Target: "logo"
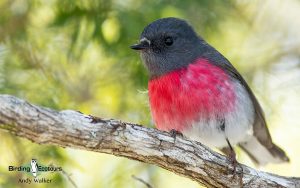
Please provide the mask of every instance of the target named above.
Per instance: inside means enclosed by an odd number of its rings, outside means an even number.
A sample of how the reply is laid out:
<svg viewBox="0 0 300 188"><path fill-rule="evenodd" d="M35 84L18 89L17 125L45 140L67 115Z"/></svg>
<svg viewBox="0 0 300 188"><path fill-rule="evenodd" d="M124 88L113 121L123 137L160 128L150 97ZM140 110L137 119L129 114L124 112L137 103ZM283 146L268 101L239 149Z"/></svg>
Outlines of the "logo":
<svg viewBox="0 0 300 188"><path fill-rule="evenodd" d="M13 172L21 172L26 174L30 176L26 178L19 178L18 181L20 183L24 183L28 184L35 183L52 183L53 181L53 179L42 177L40 176L44 176L47 172L52 172L50 173L56 172L60 172L62 171L62 167L54 166L52 165L46 166L38 163L36 159L32 159L29 163L19 166L8 166L8 171Z"/></svg>
<svg viewBox="0 0 300 188"><path fill-rule="evenodd" d="M37 177L38 167L38 165L36 159L32 159L31 162L31 171L35 179Z"/></svg>

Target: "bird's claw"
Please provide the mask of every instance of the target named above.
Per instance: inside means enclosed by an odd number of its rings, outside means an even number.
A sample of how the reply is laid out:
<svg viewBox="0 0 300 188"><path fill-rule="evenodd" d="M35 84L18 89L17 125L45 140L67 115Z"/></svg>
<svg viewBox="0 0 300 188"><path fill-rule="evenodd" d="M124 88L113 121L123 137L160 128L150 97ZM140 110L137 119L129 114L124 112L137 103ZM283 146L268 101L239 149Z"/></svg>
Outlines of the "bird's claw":
<svg viewBox="0 0 300 188"><path fill-rule="evenodd" d="M176 136L182 136L184 135L180 132L174 129L170 130L171 135L175 140Z"/></svg>
<svg viewBox="0 0 300 188"><path fill-rule="evenodd" d="M87 117L91 119L91 123L105 123L105 120L104 120L100 118L95 116L90 115Z"/></svg>
<svg viewBox="0 0 300 188"><path fill-rule="evenodd" d="M239 179L239 183L242 187L243 183L242 181L243 175L243 169L242 167L238 162L236 158L236 153L234 152L230 152L229 156L228 157L231 164L233 168L233 170L231 172L232 176L232 180L237 177L238 174L237 172L237 168L238 166L241 170L241 174L239 177L238 175Z"/></svg>

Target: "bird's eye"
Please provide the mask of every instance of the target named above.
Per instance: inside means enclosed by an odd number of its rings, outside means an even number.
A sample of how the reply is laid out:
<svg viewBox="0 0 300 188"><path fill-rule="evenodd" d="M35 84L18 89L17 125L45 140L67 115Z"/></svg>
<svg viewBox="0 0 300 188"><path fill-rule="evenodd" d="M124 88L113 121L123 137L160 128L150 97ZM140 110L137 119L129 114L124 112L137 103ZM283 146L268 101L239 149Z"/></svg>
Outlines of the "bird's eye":
<svg viewBox="0 0 300 188"><path fill-rule="evenodd" d="M173 38L171 37L166 37L164 40L164 41L167 46L171 46L173 43Z"/></svg>

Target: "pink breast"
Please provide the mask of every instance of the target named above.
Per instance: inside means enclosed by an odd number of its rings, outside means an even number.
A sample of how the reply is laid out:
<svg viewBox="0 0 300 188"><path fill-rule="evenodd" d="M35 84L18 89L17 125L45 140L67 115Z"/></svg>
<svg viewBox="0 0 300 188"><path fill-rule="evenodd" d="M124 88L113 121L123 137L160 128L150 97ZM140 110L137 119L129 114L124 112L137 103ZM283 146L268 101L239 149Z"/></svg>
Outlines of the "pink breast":
<svg viewBox="0 0 300 188"><path fill-rule="evenodd" d="M234 86L228 75L220 68L212 64L208 63L208 61L204 59L198 59L195 63L191 64L187 67L167 74L158 78L149 81L149 85L148 86L151 111L153 119L158 129L165 130L169 130L173 129L180 131L191 126L192 123L202 118L203 119L208 120L211 118L221 117L230 112L234 109L236 97L234 91Z"/></svg>

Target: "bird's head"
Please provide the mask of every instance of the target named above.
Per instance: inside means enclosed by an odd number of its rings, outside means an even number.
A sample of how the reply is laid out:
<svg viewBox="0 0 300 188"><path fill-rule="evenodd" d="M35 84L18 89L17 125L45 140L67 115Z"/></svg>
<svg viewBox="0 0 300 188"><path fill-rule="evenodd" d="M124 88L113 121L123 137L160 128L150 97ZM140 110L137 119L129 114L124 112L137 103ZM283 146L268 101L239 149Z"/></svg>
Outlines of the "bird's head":
<svg viewBox="0 0 300 188"><path fill-rule="evenodd" d="M195 32L191 26L185 21L181 19L175 18L163 18L155 21L146 26L141 34L139 43L131 46L132 49L139 51L142 59L152 78L160 76L172 71L178 69L185 67L189 64L193 62L201 53L201 46L204 42Z"/></svg>

